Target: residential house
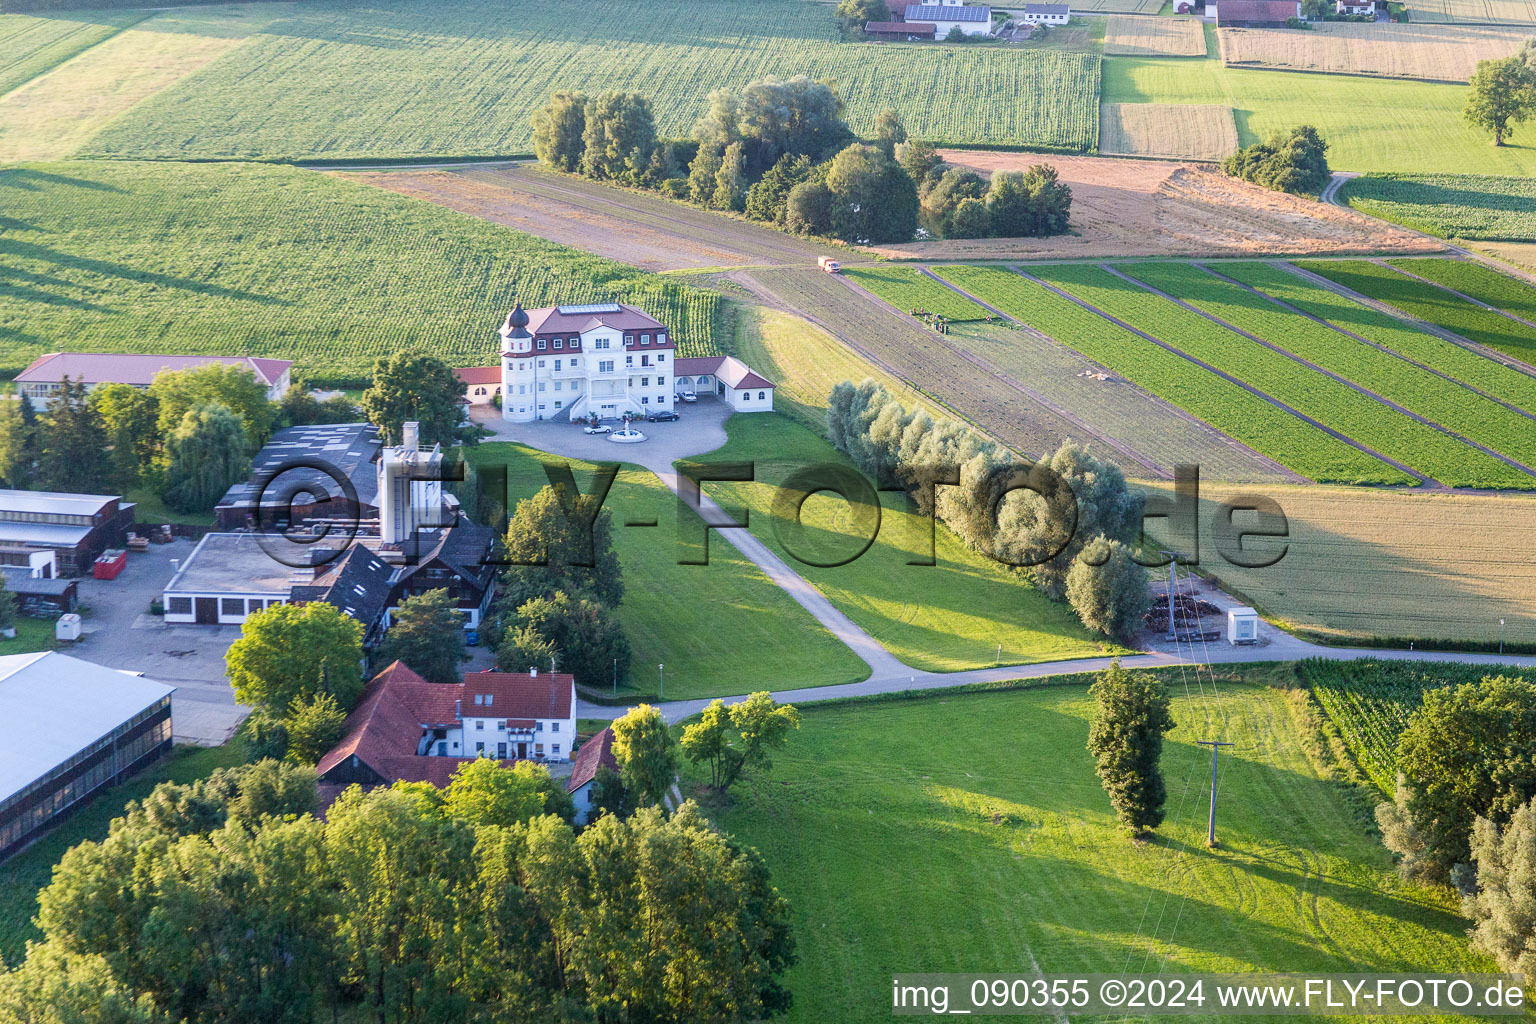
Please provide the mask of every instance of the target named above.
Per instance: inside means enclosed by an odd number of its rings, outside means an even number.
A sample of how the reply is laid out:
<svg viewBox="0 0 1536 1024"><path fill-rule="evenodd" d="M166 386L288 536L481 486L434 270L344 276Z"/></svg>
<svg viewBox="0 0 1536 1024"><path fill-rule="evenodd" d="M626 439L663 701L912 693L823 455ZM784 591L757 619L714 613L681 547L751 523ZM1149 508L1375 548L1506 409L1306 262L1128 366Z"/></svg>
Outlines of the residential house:
<svg viewBox="0 0 1536 1024"><path fill-rule="evenodd" d="M1018 22L1031 25L1042 24L1050 26L1066 25L1070 21L1071 13L1069 4L1039 3L1029 3L1015 16Z"/></svg>
<svg viewBox="0 0 1536 1024"><path fill-rule="evenodd" d="M618 764L612 749L614 734L610 725L581 745L573 761L572 773L567 782L567 790L573 800L576 810L576 824L586 824L591 817L596 779L599 771L605 767L617 773Z"/></svg>
<svg viewBox="0 0 1536 1024"><path fill-rule="evenodd" d="M108 383L121 383L146 390L160 372L195 369L210 365L236 366L249 371L266 389L268 400L281 401L291 384L291 361L237 356L160 355L153 354L60 352L39 356L15 378L19 394L36 406L42 405L60 390L65 379L83 382L89 391Z"/></svg>

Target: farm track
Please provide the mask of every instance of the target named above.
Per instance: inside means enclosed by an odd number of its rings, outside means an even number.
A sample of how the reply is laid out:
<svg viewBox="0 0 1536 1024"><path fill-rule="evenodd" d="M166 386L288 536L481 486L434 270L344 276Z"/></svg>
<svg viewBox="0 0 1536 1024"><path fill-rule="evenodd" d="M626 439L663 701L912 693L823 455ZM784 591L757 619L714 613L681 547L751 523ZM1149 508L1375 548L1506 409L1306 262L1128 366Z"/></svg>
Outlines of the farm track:
<svg viewBox="0 0 1536 1024"><path fill-rule="evenodd" d="M1301 308L1236 279L1223 274L1206 264L1194 262L1192 266L1224 282L1238 286L1248 292L1292 313L1400 360L1414 367L1431 374L1451 384L1459 386L1526 418L1536 420L1536 415L1516 405L1388 347L1306 311Z"/></svg>
<svg viewBox="0 0 1536 1024"><path fill-rule="evenodd" d="M1349 446L1399 471L1423 484L1428 483L1428 478L1407 466L1379 453L1307 415L1240 379L1224 372L1212 365L1192 356L1173 345L1139 329L1092 304L1069 293L1015 266L1014 271L1027 279L1111 323L1239 387L1268 404L1331 436Z"/></svg>
<svg viewBox="0 0 1536 1024"><path fill-rule="evenodd" d="M1220 317L1159 289L1152 285L1133 278L1108 264L1102 264L1101 268L1116 277L1146 290L1282 356L1350 388L1361 395L1490 456L1529 476L1536 477L1536 468L1523 464L1412 410L1342 375L1298 355L1285 348Z"/></svg>

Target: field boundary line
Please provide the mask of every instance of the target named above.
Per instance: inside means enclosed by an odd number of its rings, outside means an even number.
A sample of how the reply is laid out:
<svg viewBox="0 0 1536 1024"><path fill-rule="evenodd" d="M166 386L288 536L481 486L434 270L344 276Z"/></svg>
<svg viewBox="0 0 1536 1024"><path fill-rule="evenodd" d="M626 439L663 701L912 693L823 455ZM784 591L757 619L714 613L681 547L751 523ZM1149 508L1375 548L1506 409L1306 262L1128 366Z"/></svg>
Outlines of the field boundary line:
<svg viewBox="0 0 1536 1024"><path fill-rule="evenodd" d="M1248 284L1223 274L1204 263L1192 262L1192 266L1218 279L1237 286L1286 310L1378 350L1401 361L1459 386L1526 418L1536 420L1536 414L1480 389L1475 386L1418 361L1385 345L1378 343L1323 318L1312 314L1286 301Z"/></svg>
<svg viewBox="0 0 1536 1024"><path fill-rule="evenodd" d="M1383 301L1372 298L1322 276L1282 260L1269 260L1270 265L1294 274L1315 285L1321 286L1336 294L1405 322L1418 329L1469 350L1528 376L1536 377L1536 369L1513 358L1437 325L1421 319Z"/></svg>
<svg viewBox="0 0 1536 1024"><path fill-rule="evenodd" d="M1360 394L1418 422L1497 459L1518 470L1536 478L1536 470L1483 445L1413 411L1355 382L1213 314L1127 275L1110 265L1105 264L1100 267L1111 274L1198 315L1259 345L1350 388Z"/></svg>
<svg viewBox="0 0 1536 1024"><path fill-rule="evenodd" d="M1091 304L1016 267L1015 271L1035 283L1078 305L1088 311L1239 387L1260 399L1358 450L1410 476L1422 484L1429 481L1427 477L1300 412L1287 404L1255 387L1113 316Z"/></svg>
<svg viewBox="0 0 1536 1024"><path fill-rule="evenodd" d="M1378 256L1369 262L1391 271L1435 287L1460 298L1487 311L1492 312L1524 325L1536 328L1536 322L1517 315L1501 308L1491 305L1439 282L1429 279L1393 264Z"/></svg>

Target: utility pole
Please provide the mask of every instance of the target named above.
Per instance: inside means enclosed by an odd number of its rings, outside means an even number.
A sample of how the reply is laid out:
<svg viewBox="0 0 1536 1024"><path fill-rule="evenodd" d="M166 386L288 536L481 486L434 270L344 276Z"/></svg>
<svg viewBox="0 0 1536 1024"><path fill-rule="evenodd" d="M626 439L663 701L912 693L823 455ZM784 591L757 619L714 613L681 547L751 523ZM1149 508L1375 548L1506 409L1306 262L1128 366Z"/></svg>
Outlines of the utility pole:
<svg viewBox="0 0 1536 1024"><path fill-rule="evenodd" d="M1500 621L1500 629L1499 652L1501 657L1504 653L1504 641L1505 619L1501 618Z"/></svg>
<svg viewBox="0 0 1536 1024"><path fill-rule="evenodd" d="M616 676L617 668L617 664L616 659L613 659L613 678L612 680L613 696L617 696L617 680Z"/></svg>
<svg viewBox="0 0 1536 1024"><path fill-rule="evenodd" d="M664 664L660 663L658 665L660 693L660 699L664 701Z"/></svg>
<svg viewBox="0 0 1536 1024"><path fill-rule="evenodd" d="M1211 740L1213 741L1197 741L1197 745L1212 745L1213 751L1211 800L1209 813L1207 846L1213 848L1217 845L1215 834L1216 800L1217 794L1217 767L1220 746L1234 746L1231 742Z"/></svg>
<svg viewBox="0 0 1536 1024"><path fill-rule="evenodd" d="M1169 558L1168 613L1168 627L1167 640L1176 642L1177 636L1175 625L1176 572L1178 553L1173 551L1160 551L1161 554Z"/></svg>

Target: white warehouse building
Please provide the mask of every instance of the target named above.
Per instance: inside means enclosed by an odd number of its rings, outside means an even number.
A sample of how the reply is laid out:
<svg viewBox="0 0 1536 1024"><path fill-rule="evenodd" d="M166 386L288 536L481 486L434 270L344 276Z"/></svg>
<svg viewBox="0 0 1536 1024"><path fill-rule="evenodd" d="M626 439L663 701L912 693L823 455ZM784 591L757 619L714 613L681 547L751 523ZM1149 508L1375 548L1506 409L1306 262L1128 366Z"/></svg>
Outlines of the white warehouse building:
<svg viewBox="0 0 1536 1024"><path fill-rule="evenodd" d="M943 40L955 27L965 36L986 35L991 32L991 7L982 5L965 5L962 0L939 0L939 2L907 5L903 19L909 23L930 23L936 26L936 39Z"/></svg>

